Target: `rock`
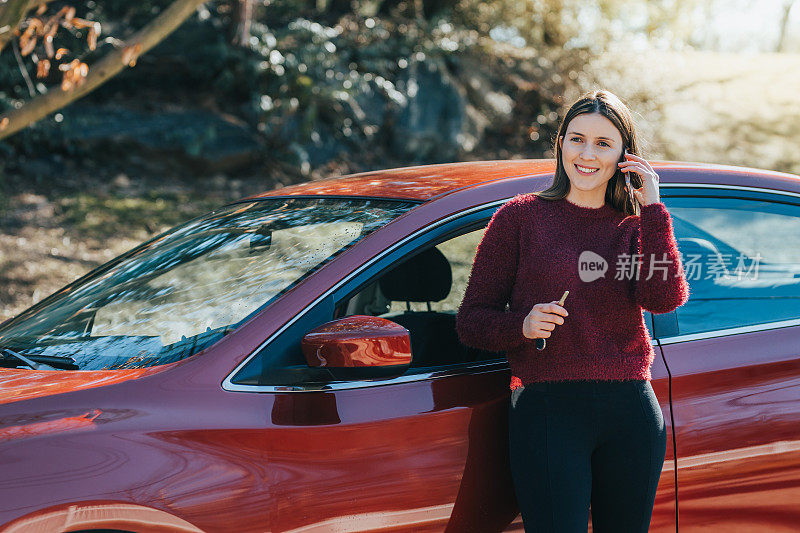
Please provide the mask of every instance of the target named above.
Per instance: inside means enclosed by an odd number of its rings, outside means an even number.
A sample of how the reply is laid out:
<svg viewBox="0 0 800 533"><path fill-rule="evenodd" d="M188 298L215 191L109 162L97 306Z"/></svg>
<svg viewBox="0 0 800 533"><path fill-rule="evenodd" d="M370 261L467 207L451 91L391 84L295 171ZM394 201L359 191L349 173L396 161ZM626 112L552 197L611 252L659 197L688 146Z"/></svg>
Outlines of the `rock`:
<svg viewBox="0 0 800 533"><path fill-rule="evenodd" d="M64 120L55 126L66 144L75 143L94 152L100 151L124 156L133 152L150 160L163 159L167 167L173 162L184 163L202 172L226 172L252 163L262 149L259 139L246 125L234 119L199 110L163 110L159 112L149 112L107 105L83 106L75 104L63 110Z"/></svg>
<svg viewBox="0 0 800 533"><path fill-rule="evenodd" d="M466 101L464 91L456 80L450 76L443 63L429 58L426 62L410 61L409 65L398 78L397 90L404 94L408 101L391 106L394 111L393 130L390 137L393 149L413 159L440 162L457 160L465 142L475 131L470 117L466 112ZM468 143L474 146L475 142L472 140Z"/></svg>
<svg viewBox="0 0 800 533"><path fill-rule="evenodd" d="M131 182L127 175L121 173L116 175L112 181L112 184L117 187L126 188L130 187Z"/></svg>

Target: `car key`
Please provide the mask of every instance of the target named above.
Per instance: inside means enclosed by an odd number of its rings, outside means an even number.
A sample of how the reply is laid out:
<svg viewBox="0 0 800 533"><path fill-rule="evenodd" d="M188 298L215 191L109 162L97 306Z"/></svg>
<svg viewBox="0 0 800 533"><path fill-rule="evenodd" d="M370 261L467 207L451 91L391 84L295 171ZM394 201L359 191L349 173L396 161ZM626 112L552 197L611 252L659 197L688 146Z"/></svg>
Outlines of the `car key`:
<svg viewBox="0 0 800 533"><path fill-rule="evenodd" d="M540 351L544 349L546 345L546 338L537 338L536 341L536 348ZM566 290L558 303L562 307L569 293L569 290Z"/></svg>

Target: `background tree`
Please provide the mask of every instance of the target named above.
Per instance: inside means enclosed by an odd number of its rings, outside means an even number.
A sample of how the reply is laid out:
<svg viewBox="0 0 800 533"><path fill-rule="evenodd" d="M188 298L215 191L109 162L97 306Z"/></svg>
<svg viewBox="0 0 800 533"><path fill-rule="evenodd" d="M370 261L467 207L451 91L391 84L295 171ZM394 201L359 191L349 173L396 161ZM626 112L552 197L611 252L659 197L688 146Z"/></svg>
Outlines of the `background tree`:
<svg viewBox="0 0 800 533"><path fill-rule="evenodd" d="M60 88L35 97L20 107L0 115L0 139L8 136L94 90L128 66L134 66L139 55L146 52L161 41L189 17L204 0L176 0L150 23L123 42L118 42L116 47L90 67L78 59L58 65L64 74ZM45 77L50 69L49 62L51 58L61 59L62 55L54 51L53 38L60 25L70 28L88 28L89 50L95 50L100 24L74 18L75 8L64 7L44 23L36 17L27 18L27 12L35 6L37 16L46 12L46 2L41 0L10 0L0 10L0 27L15 28L11 31L5 30L4 35L20 33L21 55L26 55L33 51L40 37L43 42L47 59L37 60L39 77Z"/></svg>
<svg viewBox="0 0 800 533"><path fill-rule="evenodd" d="M783 2L779 31L779 35L775 50L777 53L785 52L786 43L786 39L788 31L789 19L790 13L796 0L787 0Z"/></svg>

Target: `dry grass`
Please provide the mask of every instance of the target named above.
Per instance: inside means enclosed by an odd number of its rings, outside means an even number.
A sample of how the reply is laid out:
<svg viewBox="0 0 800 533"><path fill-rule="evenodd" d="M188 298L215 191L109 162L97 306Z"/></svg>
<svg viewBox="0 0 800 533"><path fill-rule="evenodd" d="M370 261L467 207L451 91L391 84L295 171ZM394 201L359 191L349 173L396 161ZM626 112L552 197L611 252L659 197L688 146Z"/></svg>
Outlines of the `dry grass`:
<svg viewBox="0 0 800 533"><path fill-rule="evenodd" d="M0 221L0 322L13 316L98 266L172 226L231 201L268 188L257 180L247 183L217 178L193 183L154 184L144 180L133 186L128 179L118 179L81 192L62 192L51 197L28 192L11 195L8 199L9 207Z"/></svg>

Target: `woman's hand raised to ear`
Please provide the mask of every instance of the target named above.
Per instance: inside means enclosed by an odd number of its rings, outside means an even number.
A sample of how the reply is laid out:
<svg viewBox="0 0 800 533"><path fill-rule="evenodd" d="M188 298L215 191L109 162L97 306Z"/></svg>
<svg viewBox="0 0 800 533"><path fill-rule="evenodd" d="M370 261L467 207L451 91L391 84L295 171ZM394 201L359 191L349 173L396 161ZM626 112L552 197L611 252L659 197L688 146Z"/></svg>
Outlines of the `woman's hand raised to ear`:
<svg viewBox="0 0 800 533"><path fill-rule="evenodd" d="M568 312L556 300L549 303L536 303L532 309L526 317L523 323L523 335L528 338L534 339L539 338L549 338L556 325L564 324L564 317L568 316Z"/></svg>
<svg viewBox="0 0 800 533"><path fill-rule="evenodd" d="M626 152L626 160L617 164L622 172L634 172L642 177L643 185L640 189L633 189L634 196L641 205L645 205L660 202L659 184L659 177L650 164L644 159L638 156Z"/></svg>

